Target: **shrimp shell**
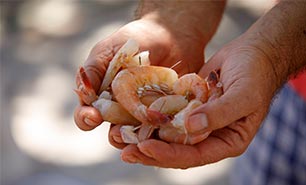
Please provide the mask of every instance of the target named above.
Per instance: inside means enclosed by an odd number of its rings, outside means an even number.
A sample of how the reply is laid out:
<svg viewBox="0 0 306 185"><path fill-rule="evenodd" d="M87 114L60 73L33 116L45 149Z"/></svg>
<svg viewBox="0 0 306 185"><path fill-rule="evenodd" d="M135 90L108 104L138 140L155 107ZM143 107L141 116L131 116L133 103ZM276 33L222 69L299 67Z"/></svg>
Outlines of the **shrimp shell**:
<svg viewBox="0 0 306 185"><path fill-rule="evenodd" d="M76 78L77 85L77 89L74 90L77 94L79 98L81 104L85 103L87 105L91 105L91 103L98 99L98 97L90 82L88 77L83 67L80 67L77 73Z"/></svg>
<svg viewBox="0 0 306 185"><path fill-rule="evenodd" d="M119 72L116 76L112 83L112 90L115 97L118 102L132 115L138 120L143 123L149 124L150 122L147 117L147 111L146 113L147 107L141 101L138 95L137 90L142 87L146 85L151 85L149 86L163 84L167 85L171 90L174 83L178 78L178 76L176 72L170 68L153 66L140 66L138 67L133 67L125 69Z"/></svg>
<svg viewBox="0 0 306 185"><path fill-rule="evenodd" d="M179 112L175 115L173 120L171 122L172 125L179 130L186 133L185 124L186 119L191 111L199 106L203 104L201 101L194 99L195 100L191 100L188 104L187 107L186 107Z"/></svg>
<svg viewBox="0 0 306 185"><path fill-rule="evenodd" d="M125 143L134 144L140 143L139 142L139 141L136 133L134 132L137 128L138 127L134 128L136 127L129 125L123 125L122 127L121 125L120 131L122 139Z"/></svg>
<svg viewBox="0 0 306 185"><path fill-rule="evenodd" d="M178 94L186 96L189 100L193 99L197 99L201 101L202 102L206 102L208 98L208 91L206 81L196 74L194 73L189 73L191 74L186 74L179 78L178 81L176 81L173 87L173 90L175 94Z"/></svg>
<svg viewBox="0 0 306 185"><path fill-rule="evenodd" d="M131 39L129 39L118 51L110 62L105 74L104 78L99 91L100 92L107 89L111 83L117 73L122 66L125 61L126 63L127 57L131 57L137 53L139 49L139 45L135 40Z"/></svg>
<svg viewBox="0 0 306 185"><path fill-rule="evenodd" d="M190 138L187 132L186 133L185 125L186 119L191 111L199 106L203 104L201 101L194 99L189 102L188 105L176 114L175 114L174 118L171 122L171 124L163 125L160 126L159 133L159 137L164 140L169 142L173 142L185 144L195 144L190 142L197 142L202 141L198 139L198 138L190 140Z"/></svg>
<svg viewBox="0 0 306 185"><path fill-rule="evenodd" d="M158 125L162 125L166 124L170 122L170 118L182 109L188 105L188 101L184 96L180 95L167 95L169 96L164 96L159 98L152 103L147 110L148 118L153 121L150 121L154 124Z"/></svg>
<svg viewBox="0 0 306 185"><path fill-rule="evenodd" d="M93 107L97 108L100 112L104 120L110 122L114 124L126 125L138 125L141 123L131 115L118 103L111 100L106 99L102 98L103 99L98 99L98 100L92 103Z"/></svg>
<svg viewBox="0 0 306 185"><path fill-rule="evenodd" d="M132 57L127 66L123 66L125 67L140 66L149 66L150 64L149 55L149 51L144 51L142 52L141 52Z"/></svg>

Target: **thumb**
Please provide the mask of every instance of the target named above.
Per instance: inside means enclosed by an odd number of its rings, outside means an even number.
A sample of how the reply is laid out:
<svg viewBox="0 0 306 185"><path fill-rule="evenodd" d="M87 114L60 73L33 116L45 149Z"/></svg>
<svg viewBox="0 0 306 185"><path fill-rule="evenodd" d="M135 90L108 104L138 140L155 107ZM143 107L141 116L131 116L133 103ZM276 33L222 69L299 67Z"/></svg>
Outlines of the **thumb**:
<svg viewBox="0 0 306 185"><path fill-rule="evenodd" d="M227 126L235 121L245 117L251 113L254 107L249 96L248 92L243 91L243 88L236 88L234 83L232 87L227 90L222 96L218 98L208 102L200 106L192 111L187 119L185 126L188 133L203 133L208 131L212 131L217 129L222 128Z"/></svg>
<svg viewBox="0 0 306 185"><path fill-rule="evenodd" d="M87 75L95 91L98 92L100 86L103 78L104 76L109 63L113 57L115 52L113 45L109 40L104 40L106 41L101 41L95 45L95 46L91 51L87 59L84 64L84 68Z"/></svg>

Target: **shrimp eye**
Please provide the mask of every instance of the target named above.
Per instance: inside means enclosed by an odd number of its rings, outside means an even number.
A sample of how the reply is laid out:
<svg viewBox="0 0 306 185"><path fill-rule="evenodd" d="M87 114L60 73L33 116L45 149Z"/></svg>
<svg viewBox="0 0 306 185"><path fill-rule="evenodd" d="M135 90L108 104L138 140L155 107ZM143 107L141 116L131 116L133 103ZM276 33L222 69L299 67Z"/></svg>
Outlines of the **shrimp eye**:
<svg viewBox="0 0 306 185"><path fill-rule="evenodd" d="M213 72L210 73L209 76L208 80L211 81L217 81L218 80L217 73L213 71Z"/></svg>

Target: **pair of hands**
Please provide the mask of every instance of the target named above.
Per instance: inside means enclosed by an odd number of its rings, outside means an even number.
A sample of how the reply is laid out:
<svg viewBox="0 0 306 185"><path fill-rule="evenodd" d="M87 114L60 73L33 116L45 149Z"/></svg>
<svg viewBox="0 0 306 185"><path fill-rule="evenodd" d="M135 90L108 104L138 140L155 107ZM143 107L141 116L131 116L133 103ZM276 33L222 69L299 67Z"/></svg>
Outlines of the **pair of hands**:
<svg viewBox="0 0 306 185"><path fill-rule="evenodd" d="M244 152L256 133L269 108L270 102L277 87L271 85L275 78L269 57L257 46L249 44L249 37L246 33L225 46L210 59L207 64L203 65L203 53L206 44L192 37L179 37L173 34L164 26L154 22L140 19L126 25L106 39L98 43L92 50L84 66L90 80L97 92L109 62L120 47L125 43L128 38L134 38L140 45L140 50L150 50L150 59L153 65L170 67L178 61L183 61L174 69L180 74L196 72L204 78L214 69L221 68L221 76L220 80L223 84L224 93L220 98L202 105L192 112L185 126L190 133L201 134L212 132L207 139L195 145L185 145L173 143L167 143L159 140L151 139L142 142L136 145L132 144L127 145L122 142L119 130L120 125L111 125L109 133L109 141L113 146L122 150L121 157L126 162L163 167L180 168L186 168L204 165L218 161L225 158L239 155ZM74 117L78 127L83 130L92 130L104 121L96 108L81 105L76 108Z"/></svg>

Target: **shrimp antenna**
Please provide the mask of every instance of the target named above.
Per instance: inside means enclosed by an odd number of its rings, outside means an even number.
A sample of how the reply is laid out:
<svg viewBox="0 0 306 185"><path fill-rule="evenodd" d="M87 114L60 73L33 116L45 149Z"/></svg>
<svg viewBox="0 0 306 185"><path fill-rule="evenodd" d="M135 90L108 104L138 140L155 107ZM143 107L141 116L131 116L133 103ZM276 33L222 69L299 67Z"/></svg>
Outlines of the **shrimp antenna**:
<svg viewBox="0 0 306 185"><path fill-rule="evenodd" d="M181 59L180 61L179 61L170 67L170 69L172 69L179 65L182 61Z"/></svg>
<svg viewBox="0 0 306 185"><path fill-rule="evenodd" d="M161 106L159 112L161 112L161 111L165 105L166 104L166 100L164 101L163 102Z"/></svg>

